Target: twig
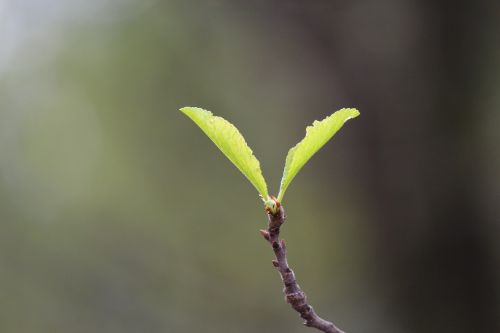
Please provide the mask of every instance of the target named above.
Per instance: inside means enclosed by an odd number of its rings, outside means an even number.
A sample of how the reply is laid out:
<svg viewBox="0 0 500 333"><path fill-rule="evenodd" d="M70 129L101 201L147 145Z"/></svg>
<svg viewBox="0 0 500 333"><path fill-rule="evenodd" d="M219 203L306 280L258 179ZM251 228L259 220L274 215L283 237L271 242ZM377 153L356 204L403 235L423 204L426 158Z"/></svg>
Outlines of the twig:
<svg viewBox="0 0 500 333"><path fill-rule="evenodd" d="M307 302L306 294L301 290L296 280L293 270L288 266L285 243L284 240L279 240L280 226L284 223L286 216L282 205L279 205L279 210L274 214L269 211L267 212L269 221L267 230L260 230L261 235L270 243L273 249L276 259L272 261L273 265L279 272L283 281L285 298L286 302L290 304L295 311L299 312L300 316L305 320L304 325L309 327L313 327L326 333L344 333L332 323L319 317L311 306Z"/></svg>

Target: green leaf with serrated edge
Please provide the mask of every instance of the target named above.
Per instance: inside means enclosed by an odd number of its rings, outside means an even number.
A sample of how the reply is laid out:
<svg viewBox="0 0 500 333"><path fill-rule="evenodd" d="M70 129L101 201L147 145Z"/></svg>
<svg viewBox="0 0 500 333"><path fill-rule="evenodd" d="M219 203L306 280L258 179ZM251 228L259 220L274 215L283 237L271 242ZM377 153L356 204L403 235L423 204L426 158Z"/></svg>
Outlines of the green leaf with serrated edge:
<svg viewBox="0 0 500 333"><path fill-rule="evenodd" d="M268 192L266 183L261 170L259 161L256 158L243 137L236 127L221 117L215 116L209 111L195 107L184 107L179 110L193 120L224 154L240 171L252 184L260 194L264 202L268 197Z"/></svg>
<svg viewBox="0 0 500 333"><path fill-rule="evenodd" d="M342 109L325 118L321 121L314 121L313 125L306 128L306 136L297 145L290 149L287 155L283 174L280 186L280 191L278 197L278 201L282 200L286 190L296 175L311 157L324 145L330 140L333 136L344 124L348 120L356 117L359 115L359 111L351 108L352 109Z"/></svg>

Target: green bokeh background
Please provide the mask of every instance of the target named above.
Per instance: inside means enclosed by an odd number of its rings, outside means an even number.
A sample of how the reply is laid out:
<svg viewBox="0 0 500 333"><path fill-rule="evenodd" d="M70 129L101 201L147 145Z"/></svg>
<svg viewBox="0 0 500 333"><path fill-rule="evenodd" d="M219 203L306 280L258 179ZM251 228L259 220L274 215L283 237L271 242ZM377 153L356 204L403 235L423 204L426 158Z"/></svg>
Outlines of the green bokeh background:
<svg viewBox="0 0 500 333"><path fill-rule="evenodd" d="M305 126L343 107L359 107L362 116L350 122L301 172L290 187L284 202L289 217L282 231L289 248L290 263L317 311L349 332L442 332L494 331L499 321L499 225L500 161L498 151L500 51L493 41L498 34L498 20L488 14L500 9L496 3L484 1L473 7L457 4L450 13L438 5L413 1L396 2L262 1L4 1L0 7L0 332L307 332L296 315L283 301L279 276L271 265L272 253L257 231L265 226L266 217L256 191L203 134L177 109L187 105L204 107L236 124L259 159L271 193L276 193L287 151L303 137ZM460 46L461 26L478 45Z"/></svg>

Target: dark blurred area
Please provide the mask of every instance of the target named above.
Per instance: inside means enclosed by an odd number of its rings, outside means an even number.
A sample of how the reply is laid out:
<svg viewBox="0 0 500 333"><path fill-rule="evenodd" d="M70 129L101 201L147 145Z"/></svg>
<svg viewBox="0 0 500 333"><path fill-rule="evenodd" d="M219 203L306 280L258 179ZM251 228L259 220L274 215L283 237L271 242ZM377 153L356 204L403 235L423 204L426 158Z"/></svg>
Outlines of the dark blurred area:
<svg viewBox="0 0 500 333"><path fill-rule="evenodd" d="M358 107L362 116L348 123L297 176L283 200L289 217L281 232L289 247L289 261L315 309L347 332L500 332L500 3L496 1L259 1L5 0L0 6L0 332L306 332L298 317L283 301L280 278L271 265L272 253L257 231L267 222L255 190L202 133L178 109L186 105L206 108L236 124L260 161L271 192L276 193L287 151L303 137L305 126L343 107Z"/></svg>

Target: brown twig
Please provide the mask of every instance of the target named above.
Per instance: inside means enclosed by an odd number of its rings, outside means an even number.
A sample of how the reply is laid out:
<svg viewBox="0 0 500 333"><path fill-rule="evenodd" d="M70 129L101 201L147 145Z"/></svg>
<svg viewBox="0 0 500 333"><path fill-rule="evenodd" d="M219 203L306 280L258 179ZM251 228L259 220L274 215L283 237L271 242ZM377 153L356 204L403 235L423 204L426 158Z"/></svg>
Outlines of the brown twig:
<svg viewBox="0 0 500 333"><path fill-rule="evenodd" d="M267 230L260 230L261 235L270 243L273 249L276 259L272 261L273 265L280 273L284 286L285 301L290 304L294 310L296 310L304 320L304 326L313 327L326 333L344 333L332 323L319 317L311 306L307 302L306 294L300 288L296 280L293 270L288 266L285 243L284 240L279 239L280 228L286 218L283 206L278 204L279 209L274 215L271 211L267 211L269 223Z"/></svg>

